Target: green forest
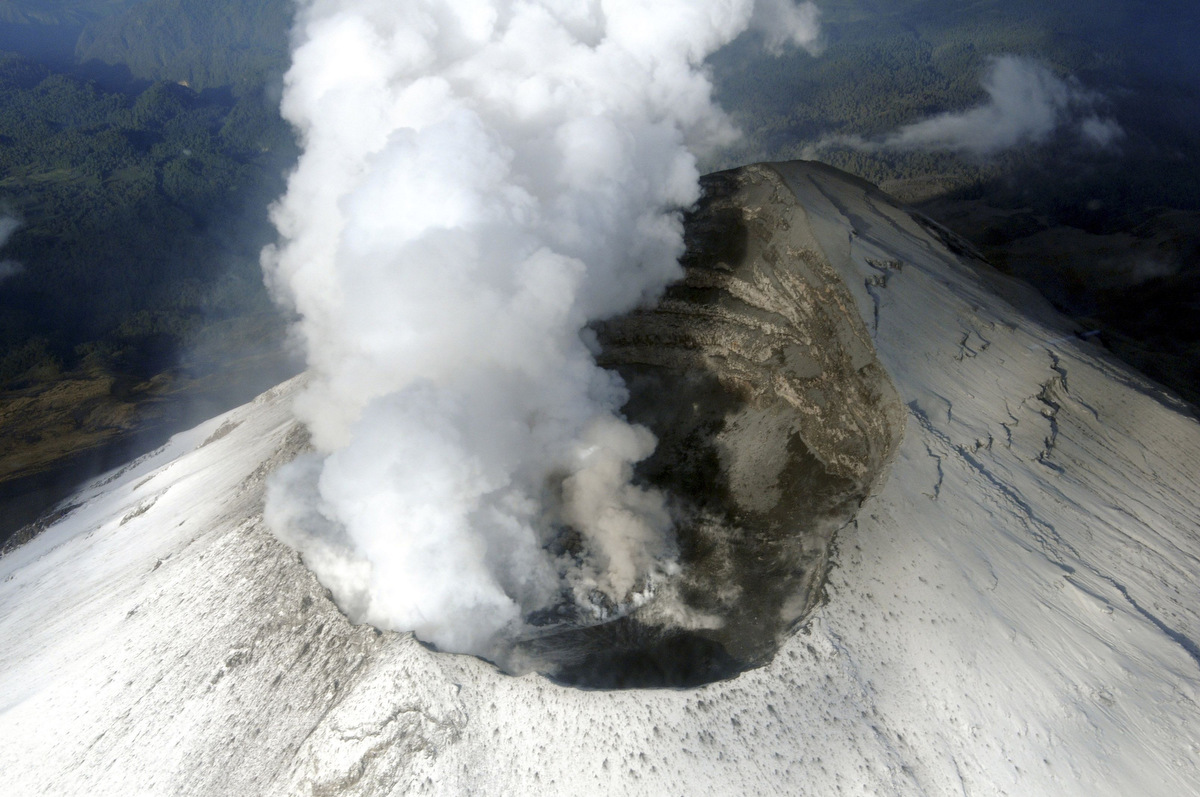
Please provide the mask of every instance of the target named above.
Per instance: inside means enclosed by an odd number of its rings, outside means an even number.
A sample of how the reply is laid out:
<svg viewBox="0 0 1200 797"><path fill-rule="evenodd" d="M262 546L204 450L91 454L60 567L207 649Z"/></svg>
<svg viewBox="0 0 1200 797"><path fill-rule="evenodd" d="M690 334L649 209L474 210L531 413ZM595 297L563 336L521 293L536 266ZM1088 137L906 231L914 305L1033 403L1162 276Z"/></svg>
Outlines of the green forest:
<svg viewBox="0 0 1200 797"><path fill-rule="evenodd" d="M154 82L136 94L105 91L95 84L9 54L0 59L0 200L20 225L2 254L24 266L0 292L0 383L10 384L35 367L75 368L86 357L140 373L153 373L204 322L269 309L258 270L257 251L271 237L265 207L281 191L283 170L294 152L289 133L275 110L255 94L204 93L167 81Z"/></svg>
<svg viewBox="0 0 1200 797"><path fill-rule="evenodd" d="M237 0L219 4L195 0L0 0L0 234L9 233L0 256L0 539L29 522L86 476L134 457L175 431L250 398L296 369L283 350L285 322L266 294L258 254L276 235L266 215L298 153L291 131L279 114L280 77L286 66L290 0Z"/></svg>

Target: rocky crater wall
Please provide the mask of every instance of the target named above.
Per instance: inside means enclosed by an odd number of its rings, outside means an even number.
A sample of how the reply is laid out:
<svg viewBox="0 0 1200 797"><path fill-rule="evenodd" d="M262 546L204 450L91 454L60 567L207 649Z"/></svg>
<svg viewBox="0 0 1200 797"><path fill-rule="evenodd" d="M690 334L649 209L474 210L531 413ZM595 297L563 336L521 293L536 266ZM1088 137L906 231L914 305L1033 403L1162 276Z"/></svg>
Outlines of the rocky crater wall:
<svg viewBox="0 0 1200 797"><path fill-rule="evenodd" d="M597 326L603 365L620 372L631 392L623 413L652 430L660 440L655 455L641 464L638 477L670 494L678 521L679 573L636 613L606 625L569 631L527 642L528 653L551 660L560 680L589 687L688 686L724 678L768 661L778 646L819 601L836 532L852 521L860 504L882 480L904 433L905 410L880 362L853 298L820 246L803 209L774 168L758 165L707 176L703 200L687 219L686 275L655 306Z"/></svg>

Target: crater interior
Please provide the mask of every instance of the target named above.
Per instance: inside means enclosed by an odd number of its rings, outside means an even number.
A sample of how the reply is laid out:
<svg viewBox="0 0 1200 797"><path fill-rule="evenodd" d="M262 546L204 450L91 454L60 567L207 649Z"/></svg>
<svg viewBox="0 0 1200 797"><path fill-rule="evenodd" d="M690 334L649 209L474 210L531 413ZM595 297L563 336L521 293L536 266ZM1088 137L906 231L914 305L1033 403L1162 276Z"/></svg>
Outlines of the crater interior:
<svg viewBox="0 0 1200 797"><path fill-rule="evenodd" d="M767 164L707 176L702 201L686 220L685 277L669 289L657 305L596 326L603 350L599 363L620 373L630 390L623 414L652 430L659 440L656 452L639 466L638 479L669 494L676 516L679 571L660 586L652 600L619 620L583 628L565 628L518 645L558 681L588 688L688 687L726 678L765 663L820 600L836 532L845 526L884 475L903 434L904 414L900 398L879 362L855 302L813 234L804 210L778 174Z"/></svg>

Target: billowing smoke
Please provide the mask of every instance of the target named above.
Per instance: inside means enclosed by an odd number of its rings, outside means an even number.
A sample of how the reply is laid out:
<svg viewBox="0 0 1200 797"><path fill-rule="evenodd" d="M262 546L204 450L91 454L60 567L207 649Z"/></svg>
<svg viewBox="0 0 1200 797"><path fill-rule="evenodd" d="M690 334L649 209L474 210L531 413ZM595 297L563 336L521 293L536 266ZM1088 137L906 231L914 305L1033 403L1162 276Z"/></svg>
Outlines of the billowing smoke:
<svg viewBox="0 0 1200 797"><path fill-rule="evenodd" d="M280 472L268 492L267 521L281 538L296 546L351 619L416 634L446 650L488 654L521 631L530 613L564 609L598 621L642 601L672 566L671 516L664 496L631 483L634 465L654 450L654 436L617 414L626 394L619 377L596 366L587 324L653 300L680 273L681 211L699 196L695 153L732 141L736 131L714 103L703 60L752 24L753 0L309 0L300 11L282 108L301 136L304 154L274 215L283 242L263 253L268 283L301 318L295 330L307 353L311 380L295 409L311 433L316 452ZM815 15L772 0L768 16L781 24L767 44L815 42Z"/></svg>
<svg viewBox="0 0 1200 797"><path fill-rule="evenodd" d="M14 233L21 225L20 219L9 215L0 215L0 251L6 246ZM24 268L22 264L14 260L4 258L0 263L0 283L22 272Z"/></svg>
<svg viewBox="0 0 1200 797"><path fill-rule="evenodd" d="M1023 145L1043 143L1060 130L1068 130L1086 145L1102 148L1111 146L1125 134L1116 120L1101 115L1102 95L1082 88L1076 81L1059 78L1043 65L1022 57L1005 56L992 59L982 82L988 101L963 112L945 113L911 124L880 138L838 137L821 143L848 146L866 151L944 150L986 156Z"/></svg>

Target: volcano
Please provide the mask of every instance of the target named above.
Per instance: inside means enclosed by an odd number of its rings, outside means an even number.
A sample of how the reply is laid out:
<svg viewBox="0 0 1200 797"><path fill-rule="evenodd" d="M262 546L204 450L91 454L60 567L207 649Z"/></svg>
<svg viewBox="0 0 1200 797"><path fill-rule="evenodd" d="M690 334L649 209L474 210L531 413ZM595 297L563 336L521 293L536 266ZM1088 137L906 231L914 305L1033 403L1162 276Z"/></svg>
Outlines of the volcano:
<svg viewBox="0 0 1200 797"><path fill-rule="evenodd" d="M308 436L290 410L302 376L172 439L168 445L89 484L24 536L31 540L0 558L0 764L7 794L723 794L935 794L1174 795L1200 792L1200 486L1200 427L1187 405L1113 359L1023 284L996 273L965 243L863 181L816 163L755 164L707 178L705 199L690 219L686 275L655 306L597 326L603 364L622 373L631 393L623 413L654 430L660 445L637 476L671 495L679 516L680 566L662 592L675 600L651 601L612 623L552 629L516 642L506 663L436 652L411 635L350 624L298 555L267 531L261 514L268 474L308 449Z"/></svg>

